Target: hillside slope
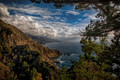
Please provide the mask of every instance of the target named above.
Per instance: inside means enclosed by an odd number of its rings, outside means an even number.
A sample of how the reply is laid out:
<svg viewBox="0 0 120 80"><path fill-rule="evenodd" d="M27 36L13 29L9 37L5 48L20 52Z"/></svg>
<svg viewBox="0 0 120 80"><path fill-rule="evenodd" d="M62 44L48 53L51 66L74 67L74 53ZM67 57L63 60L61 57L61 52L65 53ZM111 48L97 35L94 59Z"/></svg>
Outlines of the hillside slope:
<svg viewBox="0 0 120 80"><path fill-rule="evenodd" d="M11 25L7 24L0 20L0 28L1 32L4 31L4 32L0 34L2 35L4 40L7 44L8 45L14 47L18 45L27 45L28 46L30 50L35 51L40 51L41 52L46 56L50 58L54 58L57 57L62 54L60 51L56 50L52 50L43 46L39 43L34 41L29 37L25 34L15 27ZM9 35L6 35L7 34Z"/></svg>
<svg viewBox="0 0 120 80"><path fill-rule="evenodd" d="M16 80L49 80L57 78L58 71L59 71L58 67L54 64L52 60L49 59L54 58L60 56L62 53L60 51L56 50L52 50L43 46L39 43L34 41L29 37L25 34L15 27L11 25L7 24L4 22L0 20L0 72L3 72L1 76L0 75L0 79L6 80L7 79L12 79L14 78ZM7 67L8 72L6 73L6 68L4 67ZM6 74L9 75L8 77L5 77ZM1 67L2 65L3 67L3 68Z"/></svg>

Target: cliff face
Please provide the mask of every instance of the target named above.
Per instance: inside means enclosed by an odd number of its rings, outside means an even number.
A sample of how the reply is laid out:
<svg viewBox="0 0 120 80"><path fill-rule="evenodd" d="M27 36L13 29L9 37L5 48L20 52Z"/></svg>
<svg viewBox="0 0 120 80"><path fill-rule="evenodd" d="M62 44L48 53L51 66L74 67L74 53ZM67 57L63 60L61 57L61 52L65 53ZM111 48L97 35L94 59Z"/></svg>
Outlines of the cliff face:
<svg viewBox="0 0 120 80"><path fill-rule="evenodd" d="M39 43L34 41L29 37L25 34L15 27L11 25L7 24L4 22L0 20L0 27L1 33L0 33L4 40L2 40L6 42L8 46L14 47L20 45L27 45L30 50L34 51L38 51L43 53L43 55L47 56L49 58L54 58L60 56L62 53L60 51L56 50L52 50L43 46Z"/></svg>

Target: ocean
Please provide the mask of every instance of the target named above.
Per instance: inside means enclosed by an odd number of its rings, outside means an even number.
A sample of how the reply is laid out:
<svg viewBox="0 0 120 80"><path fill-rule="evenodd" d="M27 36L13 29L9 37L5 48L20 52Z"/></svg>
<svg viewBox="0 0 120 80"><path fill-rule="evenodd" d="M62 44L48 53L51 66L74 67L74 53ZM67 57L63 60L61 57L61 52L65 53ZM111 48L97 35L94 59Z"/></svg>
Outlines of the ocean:
<svg viewBox="0 0 120 80"><path fill-rule="evenodd" d="M83 55L83 53L81 49L80 38L79 36L79 38L75 38L66 40L59 42L46 43L44 46L49 48L52 49L56 49L60 50L63 54L59 57L56 59L61 63L56 63L56 65L60 68L62 68L63 65L68 68L72 66L71 60L79 61L77 60L79 60L79 56L82 55Z"/></svg>

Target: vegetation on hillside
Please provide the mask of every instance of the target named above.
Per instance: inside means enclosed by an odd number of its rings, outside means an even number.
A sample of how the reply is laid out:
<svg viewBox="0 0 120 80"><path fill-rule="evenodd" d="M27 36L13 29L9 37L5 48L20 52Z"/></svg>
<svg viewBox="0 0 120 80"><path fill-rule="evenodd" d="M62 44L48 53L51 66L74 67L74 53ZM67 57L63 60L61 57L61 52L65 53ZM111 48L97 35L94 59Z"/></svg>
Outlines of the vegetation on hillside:
<svg viewBox="0 0 120 80"><path fill-rule="evenodd" d="M12 80L10 79L19 80L68 80L119 80L120 78L120 25L120 13L117 7L119 6L117 2L113 1L113 2L118 5L111 6L110 2L108 2L113 0L109 0L107 1L106 0L99 0L102 2L100 3L93 3L95 2L80 5L80 3L76 2L77 3L76 5L76 9L84 10L88 10L91 6L89 5L94 4L93 8L100 11L96 17L101 18L100 20L95 21L91 21L89 25L86 28L86 32L85 30L84 35L85 37L81 39L80 43L82 44L82 50L85 54L82 56L80 56L80 60L76 62L74 62L73 66L67 70L64 66L61 71L55 67L56 66L51 65L47 62L43 61L43 56L42 52L41 48L39 48L41 51L33 51L29 49L28 45L21 45L13 47L6 44L9 44L5 41L8 37L6 36L12 34L13 31L12 31L8 29L4 29L0 28L0 73L3 75L0 75L0 79L7 80ZM49 3L55 3L55 6L60 7L70 3L65 3L67 2L63 0L60 2L56 0L43 0L44 2ZM113 39L111 39L111 44L107 45L106 37L112 30L114 33ZM100 40L100 44L95 43L91 38L97 39L95 38L97 37L101 38ZM44 53L47 53L47 51L44 47ZM71 1L70 5L75 5L73 3ZM37 0L32 0L30 1L34 2ZM106 2L104 5L104 1ZM36 2L39 3L41 2Z"/></svg>
<svg viewBox="0 0 120 80"><path fill-rule="evenodd" d="M30 38L23 33L22 32L18 32L20 31L14 27L5 23L2 21L0 21L0 75L0 80L55 80L58 76L59 69L57 67L53 62L49 60L49 59L46 55L51 52L51 55L52 53L54 57L59 55L59 51L55 50L51 50L42 46L41 44L35 44L34 41L31 41L31 45L33 42L33 45L31 46L27 42L26 44L19 42L21 41L20 38L23 41L28 40L28 42L29 42ZM38 47L40 48L39 51L37 49L36 51L31 49L31 47L33 48L35 49L36 46L36 48ZM21 35L23 34L22 38L20 37L22 36L18 36L15 39L16 35ZM14 43L14 45L9 45L10 43ZM13 32L16 30L15 29L19 31L17 32ZM19 38L18 42L17 39L17 38ZM53 56L48 56L51 57ZM41 49L42 47L42 51ZM11 38L12 37L14 38ZM55 53L55 56L54 55Z"/></svg>

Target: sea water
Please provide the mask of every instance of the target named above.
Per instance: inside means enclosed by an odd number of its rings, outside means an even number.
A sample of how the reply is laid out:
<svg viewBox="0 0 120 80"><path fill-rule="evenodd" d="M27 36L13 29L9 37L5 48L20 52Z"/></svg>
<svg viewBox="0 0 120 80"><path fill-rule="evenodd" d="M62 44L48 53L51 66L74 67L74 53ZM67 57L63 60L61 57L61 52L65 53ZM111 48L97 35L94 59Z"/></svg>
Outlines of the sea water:
<svg viewBox="0 0 120 80"><path fill-rule="evenodd" d="M80 38L72 38L74 39L69 39L59 42L46 43L44 46L49 48L52 49L56 49L60 50L63 54L58 58L56 59L61 63L56 63L57 67L58 65L60 69L63 65L68 68L72 66L72 64L71 60L78 61L79 60L79 56L82 55L83 55L83 53L81 49Z"/></svg>
<svg viewBox="0 0 120 80"><path fill-rule="evenodd" d="M80 39L80 37L78 38L74 38L66 40L60 42L56 42L50 43L45 44L45 46L51 49L56 49L60 50L63 54L58 58L56 59L61 63L56 64L60 69L63 65L68 68L72 66L71 60L78 61L79 60L79 56L84 54L82 51L81 45L83 44L80 44L81 37ZM110 40L114 37L107 37L107 45L110 46L111 45L111 41ZM100 42L99 37L95 42L95 43L100 44ZM94 53L92 56L96 56Z"/></svg>

